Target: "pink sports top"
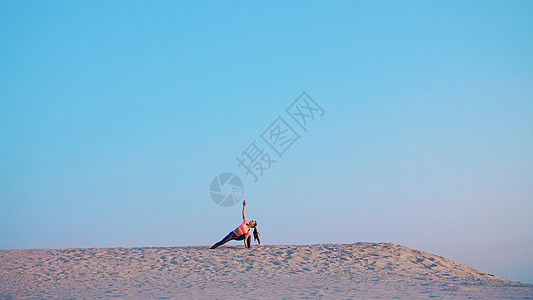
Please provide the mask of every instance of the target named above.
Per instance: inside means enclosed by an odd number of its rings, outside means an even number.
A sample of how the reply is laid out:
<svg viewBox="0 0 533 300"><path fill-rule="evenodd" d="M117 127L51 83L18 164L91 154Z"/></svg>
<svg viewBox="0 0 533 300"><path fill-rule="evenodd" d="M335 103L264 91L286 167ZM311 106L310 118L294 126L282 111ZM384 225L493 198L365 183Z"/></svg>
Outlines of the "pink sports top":
<svg viewBox="0 0 533 300"><path fill-rule="evenodd" d="M248 238L250 235L250 230L247 226L247 221L245 217L243 220L243 223L240 225L234 230L233 231L237 236L241 236L241 235L245 234L245 238Z"/></svg>

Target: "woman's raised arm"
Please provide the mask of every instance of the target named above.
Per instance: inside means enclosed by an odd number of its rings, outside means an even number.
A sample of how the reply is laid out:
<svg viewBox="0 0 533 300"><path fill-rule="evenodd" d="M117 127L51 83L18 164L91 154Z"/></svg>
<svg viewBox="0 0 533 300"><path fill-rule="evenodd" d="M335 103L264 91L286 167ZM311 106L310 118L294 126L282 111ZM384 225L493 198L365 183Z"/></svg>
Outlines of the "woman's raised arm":
<svg viewBox="0 0 533 300"><path fill-rule="evenodd" d="M246 219L245 212L245 208L247 203L246 200L243 200L243 207L242 214L243 220Z"/></svg>

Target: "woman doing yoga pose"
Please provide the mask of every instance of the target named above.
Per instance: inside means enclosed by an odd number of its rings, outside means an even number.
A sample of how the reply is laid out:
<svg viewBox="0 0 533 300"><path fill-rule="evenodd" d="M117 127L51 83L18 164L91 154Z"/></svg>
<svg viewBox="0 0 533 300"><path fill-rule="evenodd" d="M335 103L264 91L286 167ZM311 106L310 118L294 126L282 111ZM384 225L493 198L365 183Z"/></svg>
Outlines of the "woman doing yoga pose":
<svg viewBox="0 0 533 300"><path fill-rule="evenodd" d="M227 236L220 241L213 245L210 249L214 249L221 245L222 245L232 240L244 240L244 243L247 248L250 248L251 244L250 228L254 228L253 234L256 241L260 244L259 232L257 230L257 223L255 220L247 221L245 213L246 205L247 203L244 199L243 204L242 215L243 219L243 223L234 230L230 232Z"/></svg>

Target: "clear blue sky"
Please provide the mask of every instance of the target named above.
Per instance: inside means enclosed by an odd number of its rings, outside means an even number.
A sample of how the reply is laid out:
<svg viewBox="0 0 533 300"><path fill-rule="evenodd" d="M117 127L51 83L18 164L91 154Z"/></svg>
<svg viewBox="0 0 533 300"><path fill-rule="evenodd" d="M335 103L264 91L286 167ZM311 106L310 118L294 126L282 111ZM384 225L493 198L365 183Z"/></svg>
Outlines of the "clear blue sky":
<svg viewBox="0 0 533 300"><path fill-rule="evenodd" d="M350 243L360 241L387 241L429 251L510 279L533 282L533 1L369 1L234 3L158 1L1 1L0 6L0 249L84 247L211 245L240 223L240 205L222 209L211 201L208 190L212 178L221 172L233 172L243 178L249 218L257 219L264 243L275 244L311 243ZM235 158L253 141L260 141L260 134L305 90L327 112L255 183L238 168Z"/></svg>

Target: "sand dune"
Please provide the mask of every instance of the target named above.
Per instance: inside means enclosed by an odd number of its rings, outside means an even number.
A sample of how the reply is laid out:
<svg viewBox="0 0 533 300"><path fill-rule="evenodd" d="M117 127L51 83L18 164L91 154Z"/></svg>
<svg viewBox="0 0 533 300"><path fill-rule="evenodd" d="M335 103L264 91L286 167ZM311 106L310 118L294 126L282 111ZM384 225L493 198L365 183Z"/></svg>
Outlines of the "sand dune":
<svg viewBox="0 0 533 300"><path fill-rule="evenodd" d="M151 248L116 248L17 250L0 250L0 299L67 298L233 298L316 298L428 298L432 297L485 298L533 298L533 285L509 281L426 252L414 250L407 247L388 243L357 243L351 244L296 245L286 246L261 245L246 249L242 246L223 246L212 251L206 246Z"/></svg>

